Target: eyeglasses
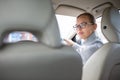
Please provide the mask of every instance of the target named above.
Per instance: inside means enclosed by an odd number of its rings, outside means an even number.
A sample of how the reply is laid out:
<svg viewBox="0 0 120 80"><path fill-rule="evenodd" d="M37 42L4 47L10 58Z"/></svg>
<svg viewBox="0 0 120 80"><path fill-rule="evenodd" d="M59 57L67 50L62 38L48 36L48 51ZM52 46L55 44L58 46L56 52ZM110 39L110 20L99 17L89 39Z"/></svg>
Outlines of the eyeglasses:
<svg viewBox="0 0 120 80"><path fill-rule="evenodd" d="M93 23L90 23L84 22L78 25L76 24L77 25L73 26L73 28L78 29L82 29L86 28L87 25L93 25Z"/></svg>

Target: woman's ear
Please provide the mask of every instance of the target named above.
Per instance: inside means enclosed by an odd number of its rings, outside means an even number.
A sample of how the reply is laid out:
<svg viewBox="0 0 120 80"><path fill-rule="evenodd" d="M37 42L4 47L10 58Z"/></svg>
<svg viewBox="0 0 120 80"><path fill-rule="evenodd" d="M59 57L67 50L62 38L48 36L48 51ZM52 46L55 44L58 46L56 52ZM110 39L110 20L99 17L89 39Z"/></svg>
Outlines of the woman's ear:
<svg viewBox="0 0 120 80"><path fill-rule="evenodd" d="M97 27L97 26L96 22L93 26L94 28L95 31Z"/></svg>

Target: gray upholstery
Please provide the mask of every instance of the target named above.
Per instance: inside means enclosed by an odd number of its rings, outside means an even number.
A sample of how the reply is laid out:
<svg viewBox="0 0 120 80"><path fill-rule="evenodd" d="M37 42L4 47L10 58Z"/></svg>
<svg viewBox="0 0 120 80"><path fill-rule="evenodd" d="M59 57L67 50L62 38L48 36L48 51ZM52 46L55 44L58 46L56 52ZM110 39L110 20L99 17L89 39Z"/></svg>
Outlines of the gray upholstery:
<svg viewBox="0 0 120 80"><path fill-rule="evenodd" d="M120 80L120 40L119 35L120 35L119 31L120 27L120 15L118 9L112 6L113 7L106 8L104 12L103 11L102 21L101 26L102 24L101 28L104 35L109 42L103 45L100 49L95 52L84 66L83 69L83 73L82 80Z"/></svg>
<svg viewBox="0 0 120 80"><path fill-rule="evenodd" d="M120 20L119 22L120 18L120 15L118 9L114 7L109 7L109 8L105 10L102 17L103 17L102 20L102 24L101 22L102 28L101 26L103 34L109 42L120 42Z"/></svg>
<svg viewBox="0 0 120 80"><path fill-rule="evenodd" d="M81 80L82 66L82 61L80 55L75 51L74 51L72 47L64 46L61 45L61 44L58 27L57 23L52 6L51 1L49 0L0 0L0 37L1 41L0 52L0 80ZM36 43L32 42L20 42L12 44L3 44L2 40L4 39L4 36L13 31L22 31L20 30L28 31L32 33L38 38L39 42Z"/></svg>
<svg viewBox="0 0 120 80"><path fill-rule="evenodd" d="M23 1L19 0L0 0L0 36L3 36L5 32L9 31L24 30L31 31L33 33L34 31L34 34L38 39L39 40L46 44L50 46L57 47L55 46L60 46L60 38L58 32L59 32L58 30L57 23L55 19L55 15L52 15L55 13L52 11L51 2L47 0L46 1L42 0L35 0L37 1L31 0L21 0ZM49 42L48 40L49 38Z"/></svg>

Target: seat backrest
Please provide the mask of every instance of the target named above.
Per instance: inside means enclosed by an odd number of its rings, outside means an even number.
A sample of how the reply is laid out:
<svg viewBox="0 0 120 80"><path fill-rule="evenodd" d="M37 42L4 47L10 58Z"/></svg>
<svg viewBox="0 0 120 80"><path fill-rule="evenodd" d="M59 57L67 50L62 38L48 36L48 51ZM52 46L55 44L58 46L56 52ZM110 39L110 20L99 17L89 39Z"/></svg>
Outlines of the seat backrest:
<svg viewBox="0 0 120 80"><path fill-rule="evenodd" d="M112 7L106 8L103 13L102 17L101 28L104 35L109 42L105 44L93 54L93 55L84 66L83 71L83 75L82 80L120 80L120 17L119 10L113 6Z"/></svg>
<svg viewBox="0 0 120 80"><path fill-rule="evenodd" d="M73 48L66 46L61 45L61 41L59 33L58 25L56 19L52 6L52 4L50 0L0 0L0 80L81 80L82 66L82 62L81 58L77 52L73 50ZM9 44L5 44L3 43L4 37L13 31L26 31L30 32L34 34L38 40L38 42L21 42Z"/></svg>

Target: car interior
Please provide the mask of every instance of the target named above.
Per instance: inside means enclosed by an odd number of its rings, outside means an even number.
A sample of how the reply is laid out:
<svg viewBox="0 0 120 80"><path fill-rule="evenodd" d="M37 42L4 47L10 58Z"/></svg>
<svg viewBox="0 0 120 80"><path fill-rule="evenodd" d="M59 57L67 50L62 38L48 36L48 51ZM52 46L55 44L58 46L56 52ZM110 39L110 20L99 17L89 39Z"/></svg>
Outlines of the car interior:
<svg viewBox="0 0 120 80"><path fill-rule="evenodd" d="M0 75L0 80L120 80L120 21L120 1L118 0L0 0L0 48ZM80 14L85 13L83 12L88 12L94 15L95 19L101 18L99 27L101 31L97 33L102 35L106 41L103 46L94 53L89 59L85 65L82 64L82 60L81 57L73 48L62 43L60 28L59 22L56 15L75 17L75 18ZM26 31L31 37L32 34L32 41L24 40L26 41L21 41L13 43L8 40L9 36L12 33L16 35L12 38L19 36L15 33L21 34L21 32L26 35ZM76 41L76 34L74 31L67 35L67 38L71 39L75 41ZM62 22L62 17L61 20Z"/></svg>
<svg viewBox="0 0 120 80"><path fill-rule="evenodd" d="M73 0L75 1L71 0L52 0L53 2L53 6L56 14L59 15L69 16L76 17L80 14L85 12L89 12L89 13L93 14L96 19L96 20L100 18L102 18L102 14L105 8L112 6L117 7L115 8L120 9L120 1L118 0L93 0L95 1L91 0L93 1L89 0L91 1L87 0ZM98 32L97 35L100 35L98 36L102 39L103 43L107 43L108 42L106 38L104 37L102 32L101 29L101 21L100 19L99 24L97 24L99 29L97 32ZM74 32L71 30L67 36L67 38L75 40L75 32ZM65 20L64 22L61 24L65 24ZM61 33L62 31L61 35L63 33L62 28ZM72 24L70 27L73 26ZM67 26L69 23L67 24L66 22ZM62 25L58 26L61 27L61 26Z"/></svg>
<svg viewBox="0 0 120 80"><path fill-rule="evenodd" d="M100 22L100 26L101 32L104 37L100 39L105 39L108 41L106 42L105 42L103 46L94 53L83 67L82 78L82 80L120 80L120 60L120 45L119 41L120 31L119 32L120 24L120 5L119 6L120 2L119 0L93 0L95 1L87 0L73 0L75 1L69 0L52 0L53 2L54 7L56 14L71 16L75 16L75 17L82 13L87 12L93 14L96 19L100 17L102 18ZM71 39L75 41L76 37L74 36L77 35L73 33L67 36L69 36L69 39ZM99 32L98 34L100 34Z"/></svg>

